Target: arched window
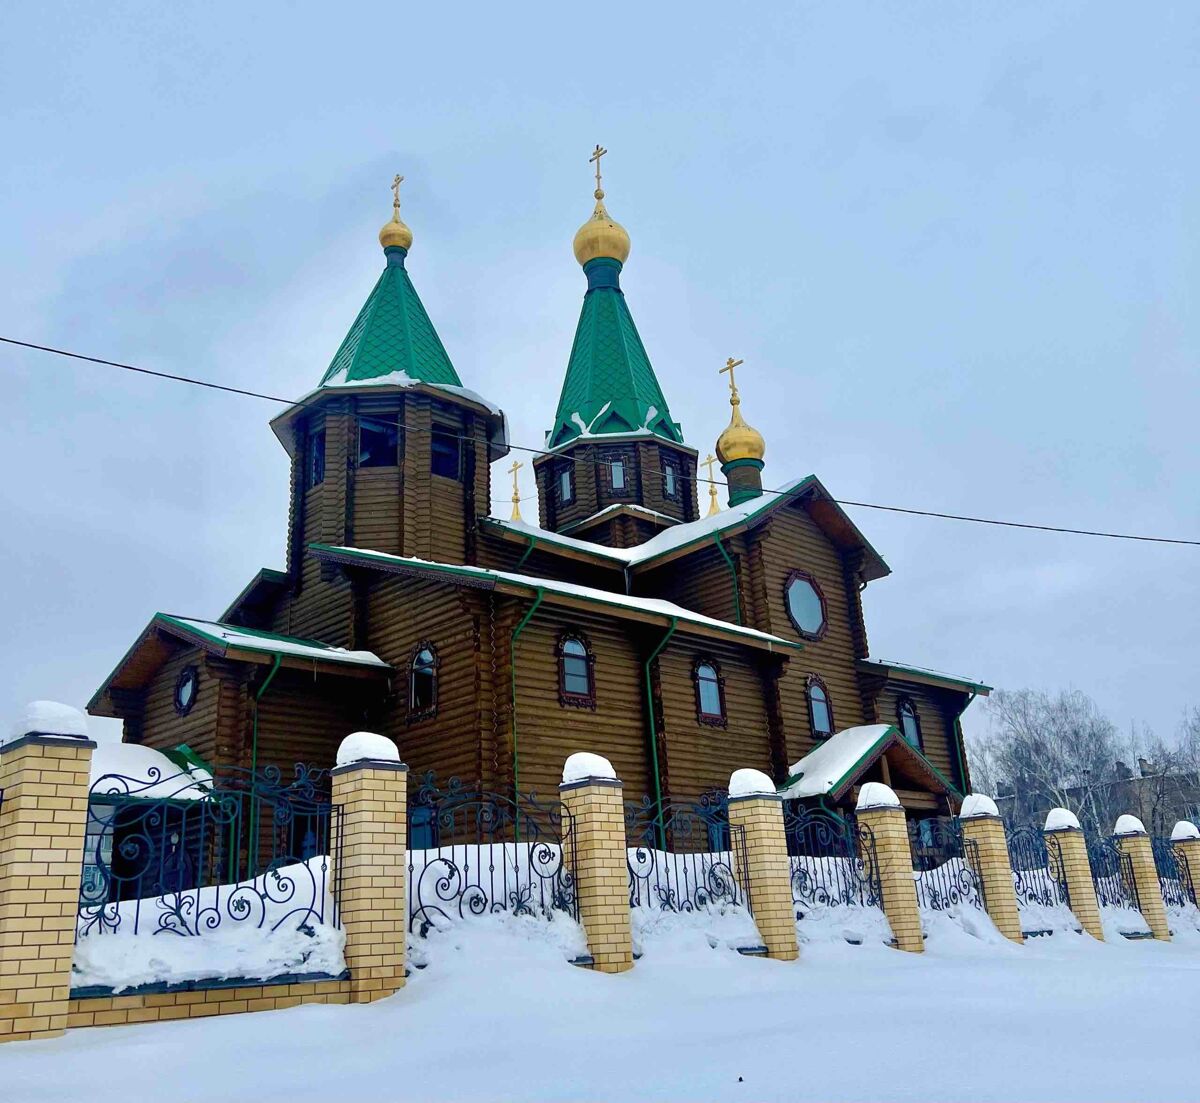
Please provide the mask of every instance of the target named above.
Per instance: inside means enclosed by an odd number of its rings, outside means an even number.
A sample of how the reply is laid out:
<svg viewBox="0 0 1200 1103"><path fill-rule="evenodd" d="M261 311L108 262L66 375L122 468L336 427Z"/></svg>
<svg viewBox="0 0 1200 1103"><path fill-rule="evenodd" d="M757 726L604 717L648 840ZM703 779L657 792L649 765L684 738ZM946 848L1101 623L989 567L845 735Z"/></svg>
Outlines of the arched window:
<svg viewBox="0 0 1200 1103"><path fill-rule="evenodd" d="M908 698L901 698L898 707L898 724L902 735L908 743L918 749L922 749L922 741L919 716L914 703Z"/></svg>
<svg viewBox="0 0 1200 1103"><path fill-rule="evenodd" d="M594 674L594 659L586 640L579 634L569 633L562 636L558 645L560 705L572 707L582 707L594 709L596 705Z"/></svg>
<svg viewBox="0 0 1200 1103"><path fill-rule="evenodd" d="M417 647L410 665L409 692L409 721L435 715L437 706L437 656L432 644L423 642Z"/></svg>
<svg viewBox="0 0 1200 1103"><path fill-rule="evenodd" d="M724 681L715 662L707 659L698 659L693 669L693 677L695 685L697 719L699 723L717 727L725 727L727 723L724 690Z"/></svg>
<svg viewBox="0 0 1200 1103"><path fill-rule="evenodd" d="M809 675L807 691L811 732L815 738L824 739L833 734L833 722L832 707L828 692L822 680L817 675Z"/></svg>

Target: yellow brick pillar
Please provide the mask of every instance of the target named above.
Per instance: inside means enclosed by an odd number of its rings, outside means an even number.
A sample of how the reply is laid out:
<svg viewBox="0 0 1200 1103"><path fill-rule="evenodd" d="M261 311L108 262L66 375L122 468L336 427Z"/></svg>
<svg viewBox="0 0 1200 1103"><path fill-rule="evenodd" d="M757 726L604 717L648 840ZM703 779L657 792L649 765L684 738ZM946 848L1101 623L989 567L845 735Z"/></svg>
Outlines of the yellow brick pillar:
<svg viewBox="0 0 1200 1103"><path fill-rule="evenodd" d="M857 821L873 835L875 854L884 911L891 927L897 948L910 952L923 952L924 944L915 884L911 850L904 813L896 795L888 786L877 782L868 782L862 786L857 807Z"/></svg>
<svg viewBox="0 0 1200 1103"><path fill-rule="evenodd" d="M983 882L982 888L988 913L999 931L1006 937L1019 943L1023 942L1023 938L1006 836L996 805L989 797L979 794L971 794L965 798L959 815L965 840L973 841L978 855L979 873Z"/></svg>
<svg viewBox="0 0 1200 1103"><path fill-rule="evenodd" d="M769 957L781 960L795 960L799 955L782 802L770 778L759 770L743 769L734 772L730 779L729 818L731 829L742 828L741 832L731 830L734 870L749 881L741 886L749 899L755 921ZM739 834L744 842L744 854L739 854Z"/></svg>
<svg viewBox="0 0 1200 1103"><path fill-rule="evenodd" d="M1176 861L1180 867L1180 875L1185 884L1190 883L1193 893L1200 893L1200 829L1193 822L1181 820L1177 822L1171 833L1171 842Z"/></svg>
<svg viewBox="0 0 1200 1103"><path fill-rule="evenodd" d="M1170 936L1160 882L1154 860L1151 841L1142 822L1137 817L1127 814L1119 817L1114 828L1115 840L1123 856L1127 856L1131 865L1137 893L1140 911L1155 939L1170 941Z"/></svg>
<svg viewBox="0 0 1200 1103"><path fill-rule="evenodd" d="M587 936L588 948L595 970L613 973L629 970L633 963L623 789L609 762L600 756L584 753L569 756L564 768L560 797L565 813L563 820L563 846L565 867L573 870L580 919Z"/></svg>
<svg viewBox="0 0 1200 1103"><path fill-rule="evenodd" d="M407 859L407 771L394 744L383 736L360 731L342 741L332 775L332 798L335 809L334 882L339 895L339 918L346 935L345 958L350 974L350 1000L365 1004L392 994L404 986L408 916L406 889Z"/></svg>
<svg viewBox="0 0 1200 1103"><path fill-rule="evenodd" d="M1071 910L1086 932L1100 941L1104 940L1099 908L1085 842L1077 817L1067 809L1055 808L1048 815L1044 829L1051 871L1060 863L1066 881Z"/></svg>
<svg viewBox="0 0 1200 1103"><path fill-rule="evenodd" d="M0 746L0 988L0 1042L62 1035L67 1023L70 980L86 825L90 760L95 744L86 738L86 721L81 712L60 705L57 716L40 701L26 714L35 727Z"/></svg>

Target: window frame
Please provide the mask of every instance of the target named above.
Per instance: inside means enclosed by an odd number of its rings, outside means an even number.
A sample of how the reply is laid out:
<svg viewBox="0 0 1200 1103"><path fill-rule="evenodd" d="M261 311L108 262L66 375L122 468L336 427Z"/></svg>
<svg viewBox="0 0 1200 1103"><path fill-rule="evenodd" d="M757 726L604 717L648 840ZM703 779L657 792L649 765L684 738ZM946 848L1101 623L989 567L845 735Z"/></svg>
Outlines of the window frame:
<svg viewBox="0 0 1200 1103"><path fill-rule="evenodd" d="M431 641L421 640L414 649L407 667L408 679L407 708L407 719L409 723L433 717L437 714L439 698L440 661L437 649ZM431 654L432 661L429 671L432 683L431 699L429 704L422 708L417 708L414 701L415 679L418 659L425 650Z"/></svg>
<svg viewBox="0 0 1200 1103"><path fill-rule="evenodd" d="M827 634L829 625L828 607L823 591L816 578L809 572L798 568L790 571L784 581L783 592L784 609L793 628L804 640L819 641ZM802 581L810 584L818 599L821 612L821 624L819 629L815 632L803 628L792 613L789 595L792 584L797 581Z"/></svg>
<svg viewBox="0 0 1200 1103"><path fill-rule="evenodd" d="M597 465L600 473L600 484L608 495L615 498L630 498L634 496L631 481L633 463L630 453L623 449L607 449L600 452ZM624 485L618 489L613 483L613 464L617 463L621 464Z"/></svg>
<svg viewBox="0 0 1200 1103"><path fill-rule="evenodd" d="M805 695L811 736L816 741L825 741L837 732L831 695L827 685L817 673L809 673L806 679ZM829 731L819 732L816 727L812 693L814 688L819 688L823 694L829 722Z"/></svg>
<svg viewBox="0 0 1200 1103"><path fill-rule="evenodd" d="M430 439L430 475L458 482L463 481L463 441L460 433L456 428L434 423L431 428ZM454 475L436 469L436 462L439 455L438 444L447 441L452 441L455 460ZM449 454L444 449L440 454L444 456Z"/></svg>
<svg viewBox="0 0 1200 1103"><path fill-rule="evenodd" d="M595 711L597 706L595 674L595 658L589 639L581 632L572 629L561 632L555 648L558 671L558 684L560 707L585 708ZM571 642L578 643L584 650L584 659L589 692L582 694L575 693L566 689L566 645Z"/></svg>
<svg viewBox="0 0 1200 1103"><path fill-rule="evenodd" d="M908 695L904 695L898 698L896 707L897 727L903 740L910 746L923 753L923 733L919 711L914 700ZM906 707L910 710L916 732L916 743L910 742L904 729L903 719Z"/></svg>
<svg viewBox="0 0 1200 1103"><path fill-rule="evenodd" d="M386 469L400 467L401 461L403 436L398 414L380 415L358 414L355 419L357 431L356 438L356 453L355 468L360 469ZM395 433L395 451L391 462L387 463L372 462L363 463L363 433L364 423L372 423L385 425Z"/></svg>
<svg viewBox="0 0 1200 1103"><path fill-rule="evenodd" d="M182 669L177 677L172 699L175 712L180 716L186 716L192 711L199 696L200 685L199 670L197 664L188 664ZM186 681L190 681L194 684L191 699L185 704L181 703L180 697L181 691Z"/></svg>
<svg viewBox="0 0 1200 1103"><path fill-rule="evenodd" d="M705 726L724 729L728 728L728 716L725 689L725 680L719 663L708 655L699 655L693 660L692 677L695 697L696 715L697 723ZM720 710L719 714L706 712L703 707L700 672L705 667L712 669L717 690Z"/></svg>
<svg viewBox="0 0 1200 1103"><path fill-rule="evenodd" d="M305 461L305 491L312 490L324 482L326 474L326 430L323 426L320 430L309 432Z"/></svg>
<svg viewBox="0 0 1200 1103"><path fill-rule="evenodd" d="M661 461L662 483L662 495L665 500L674 501L680 501L682 497L681 481L682 477L682 466L675 457L664 454ZM668 490L668 470L675 485L673 490Z"/></svg>
<svg viewBox="0 0 1200 1103"><path fill-rule="evenodd" d="M576 500L576 482L573 462L556 465L554 472L554 489L555 501L559 507L573 504ZM563 479L565 475L567 481L568 495L563 495Z"/></svg>

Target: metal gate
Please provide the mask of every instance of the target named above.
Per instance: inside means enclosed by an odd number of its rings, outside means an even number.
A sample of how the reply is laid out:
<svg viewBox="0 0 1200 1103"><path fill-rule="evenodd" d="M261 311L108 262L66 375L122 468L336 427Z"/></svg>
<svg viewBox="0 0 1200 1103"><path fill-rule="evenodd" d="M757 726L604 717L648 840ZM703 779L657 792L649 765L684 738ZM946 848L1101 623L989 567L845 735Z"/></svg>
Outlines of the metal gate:
<svg viewBox="0 0 1200 1103"><path fill-rule="evenodd" d="M789 856L792 898L798 920L812 910L851 905L882 908L882 894L874 834L870 828L849 816L839 817L821 810L800 807L792 802L785 805L784 822Z"/></svg>
<svg viewBox="0 0 1200 1103"><path fill-rule="evenodd" d="M927 819L907 821L918 904L923 909L942 911L960 904L967 904L983 910L986 906L977 842L964 836L959 819L945 817L932 817Z"/></svg>
<svg viewBox="0 0 1200 1103"><path fill-rule="evenodd" d="M1140 901L1130 856L1122 853L1114 838L1093 836L1086 839L1087 852L1098 903L1101 908L1128 908L1140 912Z"/></svg>
<svg viewBox="0 0 1200 1103"><path fill-rule="evenodd" d="M1196 895L1189 865L1178 857L1170 839L1155 835L1152 839L1153 854L1164 901L1167 907L1182 908L1196 904Z"/></svg>
<svg viewBox="0 0 1200 1103"><path fill-rule="evenodd" d="M1042 830L1032 824L1010 829L1006 828L1006 839L1018 906L1056 907L1061 905L1070 908L1070 895L1060 847L1057 839L1052 837L1048 840Z"/></svg>

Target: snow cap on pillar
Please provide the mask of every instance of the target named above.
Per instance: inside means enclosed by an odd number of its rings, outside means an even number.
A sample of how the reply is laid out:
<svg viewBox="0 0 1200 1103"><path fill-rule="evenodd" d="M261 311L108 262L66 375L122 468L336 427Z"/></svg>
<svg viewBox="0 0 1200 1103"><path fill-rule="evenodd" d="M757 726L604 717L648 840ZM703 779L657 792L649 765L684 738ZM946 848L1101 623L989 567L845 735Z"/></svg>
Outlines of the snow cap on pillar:
<svg viewBox="0 0 1200 1103"><path fill-rule="evenodd" d="M569 756L564 765L562 777L562 783L567 784L595 778L607 780L616 780L616 773L610 762L602 756L587 752L576 752Z"/></svg>
<svg viewBox="0 0 1200 1103"><path fill-rule="evenodd" d="M1140 819L1130 814L1123 814L1117 820L1114 829L1114 834L1120 836L1146 834L1146 828Z"/></svg>
<svg viewBox="0 0 1200 1103"><path fill-rule="evenodd" d="M729 784L729 794L730 798L760 796L776 796L776 786L769 776L760 770L749 768L734 770L731 776Z"/></svg>
<svg viewBox="0 0 1200 1103"><path fill-rule="evenodd" d="M886 784L879 782L867 782L862 786L856 808L860 811L881 808L901 808L901 804L895 792Z"/></svg>
<svg viewBox="0 0 1200 1103"><path fill-rule="evenodd" d="M960 812L960 819L992 817L999 817L998 807L993 799L983 794L971 793L964 798Z"/></svg>
<svg viewBox="0 0 1200 1103"><path fill-rule="evenodd" d="M1045 823L1044 830L1049 831L1069 829L1080 830L1080 823L1076 815L1068 809L1062 808L1052 808L1048 814Z"/></svg>
<svg viewBox="0 0 1200 1103"><path fill-rule="evenodd" d="M1175 824L1170 837L1172 842L1177 842L1195 839L1200 839L1200 829L1193 822L1185 820L1180 820Z"/></svg>
<svg viewBox="0 0 1200 1103"><path fill-rule="evenodd" d="M336 758L336 765L340 767L359 762L379 761L400 763L399 752L395 744L386 737L372 732L360 731L351 734L344 738L339 746Z"/></svg>
<svg viewBox="0 0 1200 1103"><path fill-rule="evenodd" d="M27 735L36 735L88 739L87 716L78 708L57 702L45 700L35 700L26 705L11 728L11 739L17 739Z"/></svg>

